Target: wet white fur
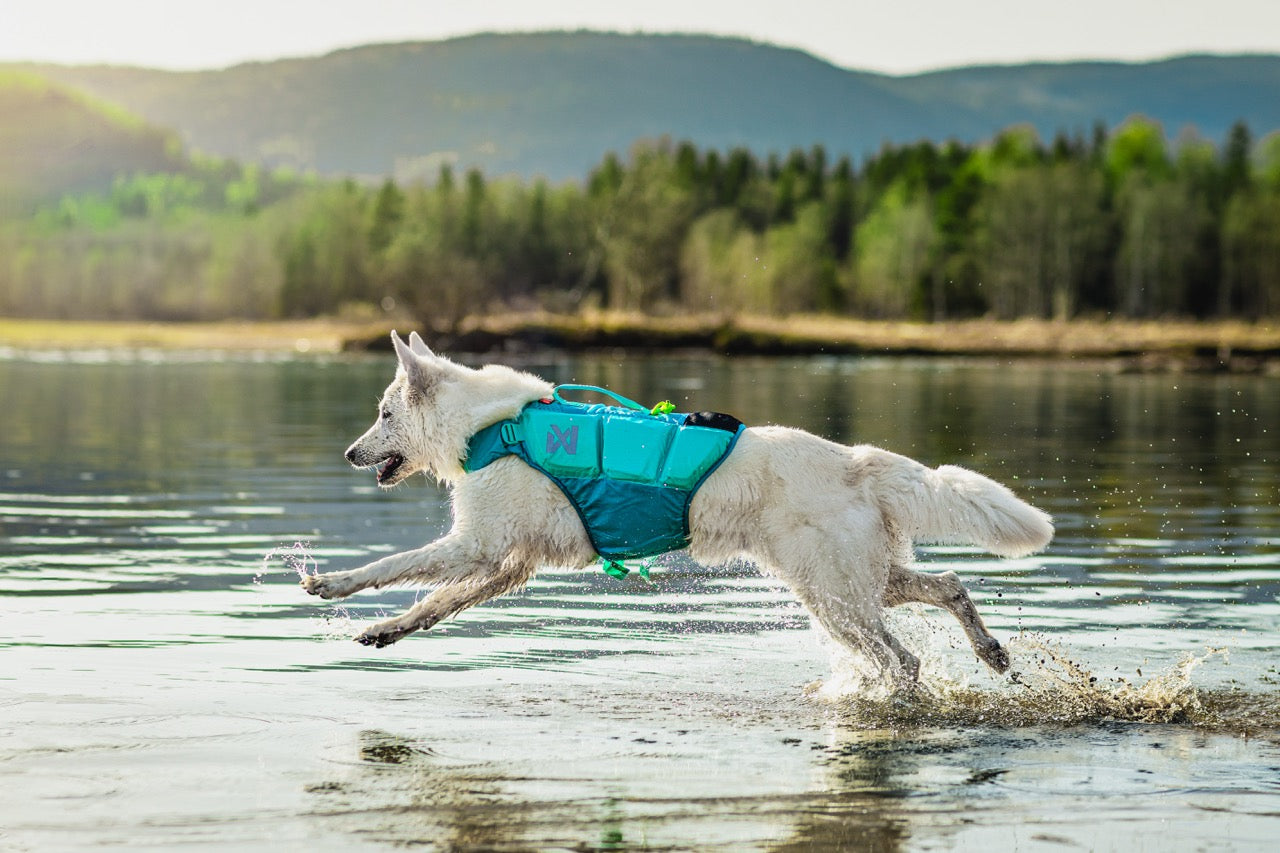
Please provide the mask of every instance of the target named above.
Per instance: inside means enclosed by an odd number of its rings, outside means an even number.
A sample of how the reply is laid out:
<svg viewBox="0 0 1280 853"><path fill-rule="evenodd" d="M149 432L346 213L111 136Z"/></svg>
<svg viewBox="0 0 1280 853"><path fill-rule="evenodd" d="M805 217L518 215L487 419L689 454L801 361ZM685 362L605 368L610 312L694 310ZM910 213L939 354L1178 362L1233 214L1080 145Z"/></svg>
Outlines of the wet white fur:
<svg viewBox="0 0 1280 853"><path fill-rule="evenodd" d="M908 458L872 446L843 446L796 429L768 426L747 428L730 457L709 477L690 505L691 558L709 565L745 558L785 582L833 639L863 653L905 682L915 678L919 662L884 629L882 608L917 600L948 609L959 619L980 658L1000 672L1008 666L1007 655L985 627L955 574L923 574L910 569L914 542L978 545L999 556L1018 557L1044 548L1054 534L1050 518L982 475L952 465L931 469ZM496 364L473 370L432 353L414 333L406 344L393 333L400 369L382 399L383 416L347 452L352 464L371 467L395 453L406 459L386 487L420 470L451 486L455 524L444 537L421 548L381 559L361 568L305 578L305 590L325 598L341 598L363 589L410 582L434 585L435 591L403 614L373 626L357 639L381 647L478 603L524 585L541 565L584 567L597 560L576 512L550 480L511 456L474 473L464 473L460 463L469 437L482 427L515 414L528 402L549 395L553 387L539 378Z"/></svg>

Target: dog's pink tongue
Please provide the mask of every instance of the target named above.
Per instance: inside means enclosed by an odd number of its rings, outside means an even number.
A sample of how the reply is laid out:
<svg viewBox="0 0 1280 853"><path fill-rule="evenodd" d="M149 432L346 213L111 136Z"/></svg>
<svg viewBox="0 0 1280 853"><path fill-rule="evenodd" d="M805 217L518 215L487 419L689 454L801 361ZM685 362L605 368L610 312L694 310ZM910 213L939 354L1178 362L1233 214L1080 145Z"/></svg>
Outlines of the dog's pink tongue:
<svg viewBox="0 0 1280 853"><path fill-rule="evenodd" d="M402 460L400 456L392 456L385 461L377 470L377 479L382 480L389 472L398 467Z"/></svg>

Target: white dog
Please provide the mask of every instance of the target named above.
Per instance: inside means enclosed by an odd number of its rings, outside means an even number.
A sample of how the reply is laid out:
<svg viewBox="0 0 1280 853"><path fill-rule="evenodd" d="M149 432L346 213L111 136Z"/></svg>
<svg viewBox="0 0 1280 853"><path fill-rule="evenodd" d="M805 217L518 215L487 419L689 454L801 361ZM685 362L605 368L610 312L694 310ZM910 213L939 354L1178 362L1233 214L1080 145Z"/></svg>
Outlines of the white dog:
<svg viewBox="0 0 1280 853"><path fill-rule="evenodd" d="M690 557L707 565L745 558L785 582L833 639L864 654L903 683L916 680L920 663L883 626L882 608L917 601L949 610L960 622L978 657L999 673L1009 668L1009 656L987 629L955 573L925 574L911 570L914 542L978 545L999 556L1020 557L1045 547L1054 534L1050 517L988 478L953 465L931 469L908 458L870 446L845 447L797 429L771 426L744 429L733 452L706 480L689 507ZM302 583L307 592L331 600L362 590L413 581L436 586L433 592L401 615L376 624L356 639L381 648L479 603L525 585L541 565L585 567L598 558L577 512L549 478L512 455L470 474L461 466L471 436L485 427L518 414L529 403L552 394L550 383L499 364L473 370L431 352L415 333L407 344L392 332L400 368L382 398L377 422L345 452L354 467L376 467L379 486L392 487L420 470L451 486L454 523L447 535L421 548L383 558L356 570L308 576Z"/></svg>

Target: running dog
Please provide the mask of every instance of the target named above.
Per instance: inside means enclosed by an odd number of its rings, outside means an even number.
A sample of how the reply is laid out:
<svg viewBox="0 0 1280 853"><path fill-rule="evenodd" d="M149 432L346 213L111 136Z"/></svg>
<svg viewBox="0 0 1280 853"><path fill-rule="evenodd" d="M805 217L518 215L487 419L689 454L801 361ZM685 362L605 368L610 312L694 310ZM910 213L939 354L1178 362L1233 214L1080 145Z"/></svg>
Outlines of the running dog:
<svg viewBox="0 0 1280 853"><path fill-rule="evenodd" d="M871 446L844 446L791 427L768 426L743 429L732 452L704 481L687 508L690 558L712 566L743 558L783 581L834 640L864 655L901 683L917 680L920 661L886 630L882 609L915 601L946 609L958 619L979 658L998 673L1009 669L1009 655L987 629L955 573L929 574L913 571L913 543L975 545L1001 557L1022 557L1046 547L1053 535L1052 519L991 479L957 466L927 467L906 457ZM387 489L422 471L451 487L454 523L448 534L424 547L383 558L355 570L306 576L305 592L331 600L366 589L411 582L433 585L435 590L402 614L372 626L356 639L363 644L383 648L475 605L526 585L541 565L585 567L598 558L582 518L554 481L513 455L469 473L464 464L472 435L553 394L551 383L500 364L471 369L432 352L414 332L407 342L391 333L399 368L382 398L376 422L344 454L353 467L375 468L378 485Z"/></svg>

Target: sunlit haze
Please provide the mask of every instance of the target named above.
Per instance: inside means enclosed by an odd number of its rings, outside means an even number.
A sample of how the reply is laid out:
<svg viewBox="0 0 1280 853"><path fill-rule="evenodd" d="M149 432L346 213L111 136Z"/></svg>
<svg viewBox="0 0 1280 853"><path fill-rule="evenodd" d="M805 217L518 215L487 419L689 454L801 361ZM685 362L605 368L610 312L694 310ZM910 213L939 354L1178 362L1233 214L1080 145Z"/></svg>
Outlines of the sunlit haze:
<svg viewBox="0 0 1280 853"><path fill-rule="evenodd" d="M580 28L629 32L694 32L730 35L802 49L841 66L892 73L908 73L958 65L1084 59L1146 60L1187 53L1280 53L1280 4L1272 0L1223 0L1210 4L1194 0L1078 0L1072 3L1040 3L1023 0L971 0L965 4L939 0L900 0L896 3L820 0L744 4L731 0L650 0L644 3L502 0L471 4L402 0L228 0L218 3L180 3L167 0L5 0L0 19L0 61L30 60L72 64L105 63L181 69L214 68L249 61L318 54L359 44L440 39L484 31L527 31Z"/></svg>

